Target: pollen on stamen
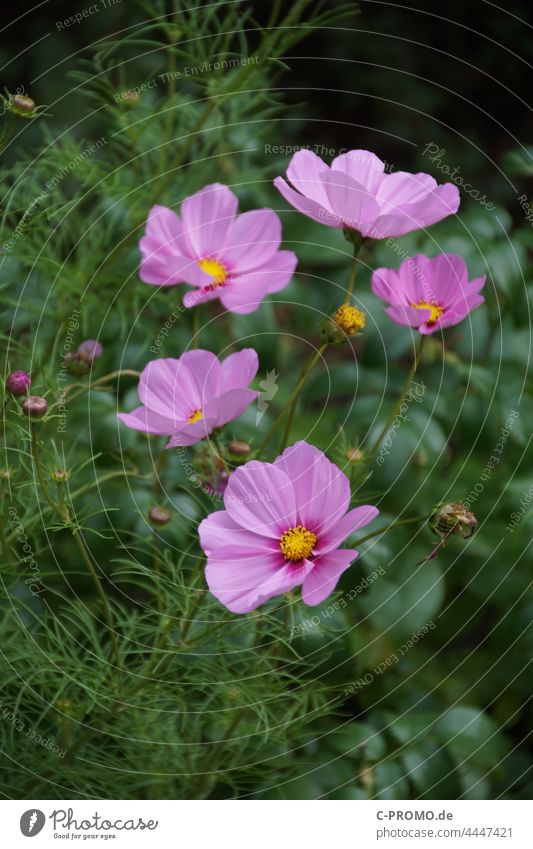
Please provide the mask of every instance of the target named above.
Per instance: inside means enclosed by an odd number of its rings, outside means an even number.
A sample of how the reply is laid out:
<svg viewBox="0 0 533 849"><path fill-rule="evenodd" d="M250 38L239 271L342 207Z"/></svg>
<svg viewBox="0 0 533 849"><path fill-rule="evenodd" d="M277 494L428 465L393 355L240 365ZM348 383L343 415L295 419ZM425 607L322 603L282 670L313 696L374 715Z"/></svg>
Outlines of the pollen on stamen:
<svg viewBox="0 0 533 849"><path fill-rule="evenodd" d="M427 323L429 324L433 324L441 317L444 312L444 308L434 302L421 301L416 303L412 303L411 306L416 309L430 310L430 317Z"/></svg>
<svg viewBox="0 0 533 849"><path fill-rule="evenodd" d="M203 412L201 409L197 409L191 413L187 419L187 423L189 424L193 424L203 418Z"/></svg>
<svg viewBox="0 0 533 849"><path fill-rule="evenodd" d="M308 558L312 553L317 541L317 536L302 525L289 529L280 537L280 548L285 559L291 561L298 561Z"/></svg>
<svg viewBox="0 0 533 849"><path fill-rule="evenodd" d="M214 286L220 286L226 281L228 274L226 267L222 263L217 260L209 258L204 258L198 261L198 264L201 269L212 278L211 285Z"/></svg>

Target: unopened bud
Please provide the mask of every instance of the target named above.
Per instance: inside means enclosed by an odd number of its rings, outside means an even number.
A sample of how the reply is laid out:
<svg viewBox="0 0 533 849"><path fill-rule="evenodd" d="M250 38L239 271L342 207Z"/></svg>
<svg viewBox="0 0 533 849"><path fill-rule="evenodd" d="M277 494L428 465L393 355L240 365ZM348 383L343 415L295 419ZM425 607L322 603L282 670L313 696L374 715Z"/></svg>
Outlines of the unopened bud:
<svg viewBox="0 0 533 849"><path fill-rule="evenodd" d="M247 442L236 440L232 440L228 445L228 450L232 455L237 456L247 456L251 450L251 446Z"/></svg>
<svg viewBox="0 0 533 849"><path fill-rule="evenodd" d="M130 105L133 105L139 101L140 97L139 93L133 90L134 89L130 89L123 92L121 96L122 101Z"/></svg>
<svg viewBox="0 0 533 849"><path fill-rule="evenodd" d="M477 520L474 514L465 508L461 502L454 502L443 505L435 512L430 521L430 525L439 536L446 537L453 534L466 538L470 537L473 533L477 524Z"/></svg>
<svg viewBox="0 0 533 849"><path fill-rule="evenodd" d="M162 526L167 525L171 518L171 512L167 508L155 505L150 508L148 516L149 520L152 525Z"/></svg>
<svg viewBox="0 0 533 849"><path fill-rule="evenodd" d="M13 371L8 377L6 381L6 389L15 395L21 396L27 394L31 386L31 378L28 372L22 371Z"/></svg>
<svg viewBox="0 0 533 849"><path fill-rule="evenodd" d="M364 459L364 453L358 448L351 448L347 450L345 455L347 460L351 463L356 464L362 462Z"/></svg>
<svg viewBox="0 0 533 849"><path fill-rule="evenodd" d="M59 469L52 471L51 476L54 481L59 484L66 482L68 478L68 472L64 469Z"/></svg>
<svg viewBox="0 0 533 849"><path fill-rule="evenodd" d="M39 396L30 396L23 401L22 410L31 418L38 419L42 418L47 412L48 406L47 400Z"/></svg>
<svg viewBox="0 0 533 849"><path fill-rule="evenodd" d="M36 108L35 101L29 96L21 94L16 94L11 99L11 105L12 111L24 116L32 115Z"/></svg>
<svg viewBox="0 0 533 849"><path fill-rule="evenodd" d="M86 340L80 344L77 351L78 354L89 363L101 356L103 352L103 346L96 340Z"/></svg>

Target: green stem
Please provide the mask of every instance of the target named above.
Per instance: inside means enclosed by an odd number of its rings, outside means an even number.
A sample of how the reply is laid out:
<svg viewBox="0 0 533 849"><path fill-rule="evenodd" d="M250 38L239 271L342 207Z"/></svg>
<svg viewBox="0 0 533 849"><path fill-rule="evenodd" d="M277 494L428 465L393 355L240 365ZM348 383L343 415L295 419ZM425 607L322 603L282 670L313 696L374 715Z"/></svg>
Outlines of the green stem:
<svg viewBox="0 0 533 849"><path fill-rule="evenodd" d="M417 370L422 355L425 339L425 335L421 335L419 343L414 356L412 364L400 395L389 416L384 426L369 453L369 457L372 457L379 447L385 436L392 425L401 407L410 388L414 376Z"/></svg>
<svg viewBox="0 0 533 849"><path fill-rule="evenodd" d="M346 291L345 304L349 304L350 302L354 287L358 265L357 258L359 251L359 247L354 245L354 251L350 275Z"/></svg>
<svg viewBox="0 0 533 849"><path fill-rule="evenodd" d="M284 448L289 436L297 400L301 390L310 372L316 363L322 356L328 347L328 343L324 343L310 355L303 367L297 384L289 400L282 409L257 452L260 455L268 446L287 410L290 410L289 417L285 431L283 441Z"/></svg>
<svg viewBox="0 0 533 849"><path fill-rule="evenodd" d="M386 526L372 532L357 540L354 545L359 545L370 539L385 533L393 528L427 521L427 516L420 516L416 517L411 517L407 519L395 521Z"/></svg>
<svg viewBox="0 0 533 849"><path fill-rule="evenodd" d="M213 432L210 437L210 438L216 450L217 457L219 458L222 463L224 470L228 476L228 479L231 474L231 470L228 465L224 456L222 447L217 436Z"/></svg>
<svg viewBox="0 0 533 849"><path fill-rule="evenodd" d="M281 445L280 451L284 450L290 438L290 433L297 403L300 393L309 375L318 361L326 351L328 344L324 343L315 352L308 361L302 372L298 383L290 402L289 413Z"/></svg>
<svg viewBox="0 0 533 849"><path fill-rule="evenodd" d="M38 478L43 495L54 512L58 515L65 525L69 526L84 562L92 579L103 607L104 615L110 634L114 649L117 671L121 672L120 656L116 636L114 629L110 605L99 578L87 551L78 529L73 525L68 506L56 503L50 493L41 464L38 440L36 436L36 425L32 422L31 431L31 449Z"/></svg>
<svg viewBox="0 0 533 849"><path fill-rule="evenodd" d="M31 423L31 448L35 467L41 490L46 500L54 512L58 513L62 516L59 506L52 497L45 479L42 467L40 460L40 456L38 440L36 434L36 427L35 423Z"/></svg>

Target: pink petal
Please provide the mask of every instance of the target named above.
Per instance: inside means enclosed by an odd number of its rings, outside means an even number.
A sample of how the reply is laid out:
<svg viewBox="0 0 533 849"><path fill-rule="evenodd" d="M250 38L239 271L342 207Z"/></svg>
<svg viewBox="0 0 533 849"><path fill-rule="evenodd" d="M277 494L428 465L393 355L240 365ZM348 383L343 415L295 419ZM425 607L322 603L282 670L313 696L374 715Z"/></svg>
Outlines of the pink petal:
<svg viewBox="0 0 533 849"><path fill-rule="evenodd" d="M139 271L139 276L143 282L159 286L168 286L180 283L187 283L191 285L202 286L210 282L209 276L202 271L195 260L186 257L175 255L170 256L159 252L159 248L150 252L146 250L146 243L141 239L141 247L143 254Z"/></svg>
<svg viewBox="0 0 533 849"><path fill-rule="evenodd" d="M373 153L365 150L353 150L340 155L334 159L331 165L332 171L340 171L346 174L368 190L371 194L375 196L384 177L384 170L385 166L383 161Z"/></svg>
<svg viewBox="0 0 533 849"><path fill-rule="evenodd" d="M220 386L223 391L239 388L248 387L257 374L259 364L257 352L254 349L248 348L230 355L221 363L220 380Z"/></svg>
<svg viewBox="0 0 533 849"><path fill-rule="evenodd" d="M183 298L183 305L188 308L193 308L203 303L213 300L219 299L220 295L220 287L216 286L212 286L209 282L209 284L186 293Z"/></svg>
<svg viewBox="0 0 533 849"><path fill-rule="evenodd" d="M329 168L320 157L311 151L305 149L296 152L293 156L287 170L287 176L290 181L296 190L306 197L327 208L329 207L328 199L322 183L320 179L321 175L329 172Z"/></svg>
<svg viewBox="0 0 533 849"><path fill-rule="evenodd" d="M414 173L396 171L385 175L381 183L377 196L385 214L428 197L438 186L436 180L430 175L422 172Z"/></svg>
<svg viewBox="0 0 533 849"><path fill-rule="evenodd" d="M371 193L363 186L341 171L331 171L321 176L321 177L331 208L338 217L341 226L361 232L364 236L369 231L380 212L379 205Z"/></svg>
<svg viewBox="0 0 533 849"><path fill-rule="evenodd" d="M403 305L386 307L385 312L394 322L401 325L419 328L427 322L428 322L431 316L431 309L414 308Z"/></svg>
<svg viewBox="0 0 533 849"><path fill-rule="evenodd" d="M337 216L332 213L330 209L317 203L317 202L304 196L296 191L281 177L276 177L274 181L274 185L289 204L305 215L322 224L333 227L342 227L343 225L339 221Z"/></svg>
<svg viewBox="0 0 533 849"><path fill-rule="evenodd" d="M204 416L203 418L192 424L182 424L180 429L173 433L171 440L165 446L168 450L177 447L187 447L195 444L208 436L212 431L216 425L214 421L208 417Z"/></svg>
<svg viewBox="0 0 533 849"><path fill-rule="evenodd" d="M148 433L160 435L168 435L172 434L177 424L171 419L153 412L145 407L141 406L128 413L120 413L116 415L122 422L132 429Z"/></svg>
<svg viewBox="0 0 533 849"><path fill-rule="evenodd" d="M335 524L347 511L350 499L350 485L347 477L338 467L329 461L322 451L305 442L301 441L285 450L281 456L275 461L274 466L282 470L291 482L295 493L298 517L298 523L320 536Z"/></svg>
<svg viewBox="0 0 533 849"><path fill-rule="evenodd" d="M258 209L237 216L233 221L225 242L225 247L219 252L218 257L223 263L227 263L232 273L241 274L264 264L271 259L278 249L281 241L281 222L278 215L271 209Z"/></svg>
<svg viewBox="0 0 533 849"><path fill-rule="evenodd" d="M279 541L259 536L243 528L233 521L225 509L211 514L201 522L198 529L201 546L207 555L215 554L218 549L246 545L252 550L257 550L259 545L262 551L269 551L273 553L280 553Z"/></svg>
<svg viewBox="0 0 533 849"><path fill-rule="evenodd" d="M238 199L228 187L218 183L214 183L207 186L183 201L181 207L181 214L183 227L190 245L198 259L211 257L220 249L224 247L226 238L231 226L238 207Z"/></svg>
<svg viewBox="0 0 533 849"><path fill-rule="evenodd" d="M145 234L153 241L158 243L170 253L183 254L183 249L182 236L183 230L181 222L178 215L172 210L164 206L156 205L151 208L148 215Z"/></svg>
<svg viewBox="0 0 533 849"><path fill-rule="evenodd" d="M399 275L395 270L387 268L379 268L373 272L371 280L371 286L375 295L386 302L393 305L397 305L403 303L402 294L402 290L399 284Z"/></svg>
<svg viewBox="0 0 533 849"><path fill-rule="evenodd" d="M302 583L313 565L304 560L301 564L284 563L281 554L274 554L265 548L250 549L245 545L241 547L231 546L217 550L217 554L209 557L205 572L207 583L212 594L233 613L247 613L273 597L289 591Z"/></svg>
<svg viewBox="0 0 533 849"><path fill-rule="evenodd" d="M193 406L198 399L192 396L196 385L192 377L185 368L181 367L178 359L164 358L148 362L140 376L138 391L140 399L145 406L162 416L169 416L177 420L185 421L193 409L197 409L199 405Z"/></svg>
<svg viewBox="0 0 533 849"><path fill-rule="evenodd" d="M345 549L331 552L315 561L313 569L305 579L302 586L302 599L308 605L313 606L322 602L334 591L339 579L342 574L358 556L358 551Z"/></svg>
<svg viewBox="0 0 533 849"><path fill-rule="evenodd" d="M257 461L251 461L238 469L231 475L224 496L224 503L227 511L232 519L243 527L262 536L279 539L286 530L296 526L296 505L294 491L290 481L282 470L271 464Z"/></svg>
<svg viewBox="0 0 533 849"><path fill-rule="evenodd" d="M297 261L295 254L287 251L280 251L265 265L232 280L226 286L220 287L220 299L224 307L230 311L245 314L255 311L267 294L278 291L288 285L294 271Z"/></svg>
<svg viewBox="0 0 533 849"><path fill-rule="evenodd" d="M365 505L354 508L350 511L333 526L327 533L322 535L316 550L317 555L321 556L326 552L338 548L351 534L370 523L378 516L380 511L376 507L369 505Z"/></svg>
<svg viewBox="0 0 533 849"><path fill-rule="evenodd" d="M191 375L192 379L196 385L196 391L195 398L198 402L198 408L202 409L210 399L218 394L220 385L221 369L220 363L216 355L209 351L201 349L195 349L183 353L179 359L180 366L177 373L179 379L181 370L185 367Z"/></svg>
<svg viewBox="0 0 533 849"><path fill-rule="evenodd" d="M259 395L258 392L245 388L240 389L232 389L217 397L210 400L205 406L205 416L211 419L215 422L215 427L221 427L229 422L238 418Z"/></svg>

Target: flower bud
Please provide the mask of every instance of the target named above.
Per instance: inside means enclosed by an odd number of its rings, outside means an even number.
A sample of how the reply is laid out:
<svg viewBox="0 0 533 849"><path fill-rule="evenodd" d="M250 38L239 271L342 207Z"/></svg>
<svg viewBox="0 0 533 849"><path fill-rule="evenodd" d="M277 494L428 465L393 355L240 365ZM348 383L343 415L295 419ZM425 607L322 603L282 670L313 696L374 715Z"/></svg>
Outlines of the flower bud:
<svg viewBox="0 0 533 849"><path fill-rule="evenodd" d="M134 105L139 101L140 97L139 93L131 89L123 91L121 95L121 100L125 103L129 105Z"/></svg>
<svg viewBox="0 0 533 849"><path fill-rule="evenodd" d="M51 474L52 479L57 483L61 484L67 481L68 477L68 472L64 469L55 469Z"/></svg>
<svg viewBox="0 0 533 849"><path fill-rule="evenodd" d="M246 442L237 440L233 440L227 445L229 453L235 456L247 456L251 451L251 446Z"/></svg>
<svg viewBox="0 0 533 849"><path fill-rule="evenodd" d="M341 346L349 338L365 327L366 321L365 314L359 309L348 304L343 304L330 316L323 321L321 329L322 336L324 340L335 347Z"/></svg>
<svg viewBox="0 0 533 849"><path fill-rule="evenodd" d="M148 516L149 520L152 525L161 526L167 525L171 518L171 512L167 508L155 505L150 508Z"/></svg>
<svg viewBox="0 0 533 849"><path fill-rule="evenodd" d="M437 534L442 537L446 537L453 534L461 536L463 538L468 538L473 534L477 524L477 520L473 513L467 510L461 502L453 502L441 506L430 519L430 525Z"/></svg>
<svg viewBox="0 0 533 849"><path fill-rule="evenodd" d="M84 356L77 351L75 351L67 356L66 361L66 367L69 374L76 377L81 377L85 375L89 372L90 364Z"/></svg>
<svg viewBox="0 0 533 849"><path fill-rule="evenodd" d="M36 107L35 101L29 96L22 94L16 94L11 99L11 107L12 111L25 117L32 115L35 111Z"/></svg>
<svg viewBox="0 0 533 849"><path fill-rule="evenodd" d="M31 418L38 419L42 418L47 412L48 406L47 400L39 396L29 396L24 400L22 407L23 411Z"/></svg>
<svg viewBox="0 0 533 849"><path fill-rule="evenodd" d="M22 371L13 371L8 377L6 381L6 389L15 395L21 396L27 394L31 386L31 378L28 372Z"/></svg>
<svg viewBox="0 0 533 849"><path fill-rule="evenodd" d="M349 448L345 454L346 458L350 463L355 464L362 462L364 459L364 453L358 448Z"/></svg>
<svg viewBox="0 0 533 849"><path fill-rule="evenodd" d="M96 340L86 340L80 344L77 350L78 354L89 363L91 363L102 355L103 351L103 346Z"/></svg>

